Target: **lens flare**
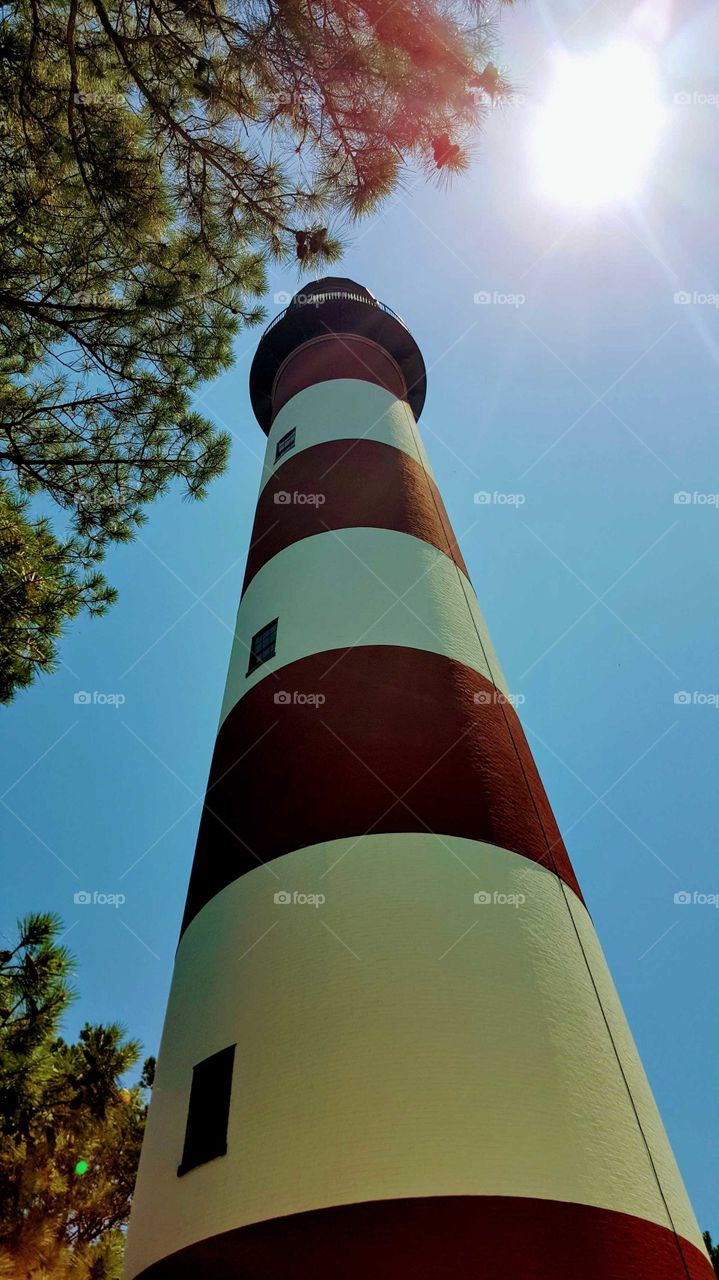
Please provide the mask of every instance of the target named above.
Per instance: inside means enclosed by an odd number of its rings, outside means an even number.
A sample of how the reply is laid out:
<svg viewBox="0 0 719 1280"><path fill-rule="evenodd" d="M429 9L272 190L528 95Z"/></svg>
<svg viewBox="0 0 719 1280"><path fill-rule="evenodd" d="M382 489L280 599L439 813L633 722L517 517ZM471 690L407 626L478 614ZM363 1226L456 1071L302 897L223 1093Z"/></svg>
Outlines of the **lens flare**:
<svg viewBox="0 0 719 1280"><path fill-rule="evenodd" d="M535 161L540 184L550 197L572 205L587 206L624 201L637 194L658 144L665 114L654 60L641 46L625 41L612 43L588 57L563 54L557 60L554 80L548 98L539 115L534 141Z"/></svg>

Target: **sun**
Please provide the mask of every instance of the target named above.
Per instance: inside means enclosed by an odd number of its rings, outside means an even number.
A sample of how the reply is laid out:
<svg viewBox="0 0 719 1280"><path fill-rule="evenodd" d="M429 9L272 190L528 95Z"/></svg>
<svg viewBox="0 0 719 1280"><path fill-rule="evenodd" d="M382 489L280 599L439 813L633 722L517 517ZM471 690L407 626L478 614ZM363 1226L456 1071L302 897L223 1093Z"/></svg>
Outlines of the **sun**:
<svg viewBox="0 0 719 1280"><path fill-rule="evenodd" d="M637 44L619 40L588 56L561 55L557 60L554 79L548 99L540 110L534 140L534 156L540 184L548 196L571 205L588 206L625 201L637 194L655 152L663 124L664 114L656 66L650 54Z"/></svg>

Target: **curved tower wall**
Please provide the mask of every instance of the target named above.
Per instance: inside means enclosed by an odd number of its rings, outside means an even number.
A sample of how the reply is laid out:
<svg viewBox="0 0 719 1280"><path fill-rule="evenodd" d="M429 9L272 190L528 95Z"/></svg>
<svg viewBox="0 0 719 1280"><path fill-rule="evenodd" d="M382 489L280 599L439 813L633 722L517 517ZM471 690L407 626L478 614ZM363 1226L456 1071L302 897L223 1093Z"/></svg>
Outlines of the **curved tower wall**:
<svg viewBox="0 0 719 1280"><path fill-rule="evenodd" d="M709 1280L713 1273L586 907L506 686L409 406L418 353L370 299L339 315L331 297L312 306L315 333L285 336L277 354L258 352L252 377L270 383L267 449L221 718L180 939L129 1235L127 1275L144 1279L338 1277L526 1279ZM194 1067L226 1049L232 1053L226 1152L184 1171L182 1161ZM253 638L276 619L275 652L248 674ZM282 325L306 323L290 307Z"/></svg>

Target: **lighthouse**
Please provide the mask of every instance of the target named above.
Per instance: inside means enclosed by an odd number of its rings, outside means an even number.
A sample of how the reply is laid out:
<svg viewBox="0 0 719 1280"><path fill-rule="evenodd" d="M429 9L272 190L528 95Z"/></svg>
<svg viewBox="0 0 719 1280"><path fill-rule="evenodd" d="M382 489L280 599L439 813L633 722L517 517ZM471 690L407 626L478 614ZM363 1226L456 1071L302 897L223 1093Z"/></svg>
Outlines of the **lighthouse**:
<svg viewBox="0 0 719 1280"><path fill-rule="evenodd" d="M267 443L227 682L193 864L130 1224L126 1276L131 1280L711 1280L712 1268L578 883L507 687L419 433L426 383L423 355L404 322L366 289L347 278L324 278L304 287L263 333L250 374L251 401Z"/></svg>

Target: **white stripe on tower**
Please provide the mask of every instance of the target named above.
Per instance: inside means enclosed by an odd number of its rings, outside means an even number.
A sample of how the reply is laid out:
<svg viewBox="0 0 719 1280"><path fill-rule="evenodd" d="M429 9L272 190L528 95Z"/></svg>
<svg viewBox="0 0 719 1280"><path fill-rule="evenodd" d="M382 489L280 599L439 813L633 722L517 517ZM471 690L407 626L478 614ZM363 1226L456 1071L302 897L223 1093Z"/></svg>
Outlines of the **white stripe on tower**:
<svg viewBox="0 0 719 1280"><path fill-rule="evenodd" d="M261 341L251 377L253 405L269 437L236 637L185 912L130 1230L127 1274L149 1280L307 1277L519 1280L582 1276L582 1280L711 1280L711 1266L563 843L503 679L415 425L425 396L422 357L405 327L352 281L324 281L306 289ZM215 1129L226 1098L226 1143L197 1159L184 1141L199 1113ZM235 1053L224 1091L202 1099L203 1065L223 1050Z"/></svg>
<svg viewBox="0 0 719 1280"><path fill-rule="evenodd" d="M432 474L424 446L418 435L413 414L407 403L382 387L354 378L343 378L314 384L297 393L276 415L269 431L261 483L261 489L283 462L300 451L331 440L355 441L372 440L393 446L406 452ZM292 454L275 461L277 442L292 429L296 429L296 444Z"/></svg>
<svg viewBox="0 0 719 1280"><path fill-rule="evenodd" d="M244 875L213 898L188 927L180 949L168 1016L176 1032L163 1046L162 1088L169 1101L153 1115L148 1141L153 1161L143 1170L156 1206L181 1198L181 1208L157 1220L148 1204L144 1228L161 1254L246 1223L381 1197L514 1196L582 1203L670 1226L586 967L558 963L557 954L576 955L576 922L622 1055L631 1073L630 1083L680 1232L700 1244L693 1218L588 915L576 899L568 912L555 876L520 856L475 841L399 834L330 842L287 855L274 864L278 881L264 867ZM236 1041L236 1095L225 1158L201 1176L178 1181L168 1155L184 1131L185 1083L196 1059ZM320 907L274 903L276 889L327 896ZM475 904L474 893L497 895L497 903Z"/></svg>
<svg viewBox="0 0 719 1280"><path fill-rule="evenodd" d="M222 713L223 722L238 700L269 674L305 657L357 645L394 645L441 653L479 672L506 692L503 678L472 588L462 583L454 562L437 548L409 534L377 528L346 528L322 532L294 543L271 558L252 579L240 605ZM278 616L277 648L275 656L248 676L248 656L253 635L268 621Z"/></svg>

